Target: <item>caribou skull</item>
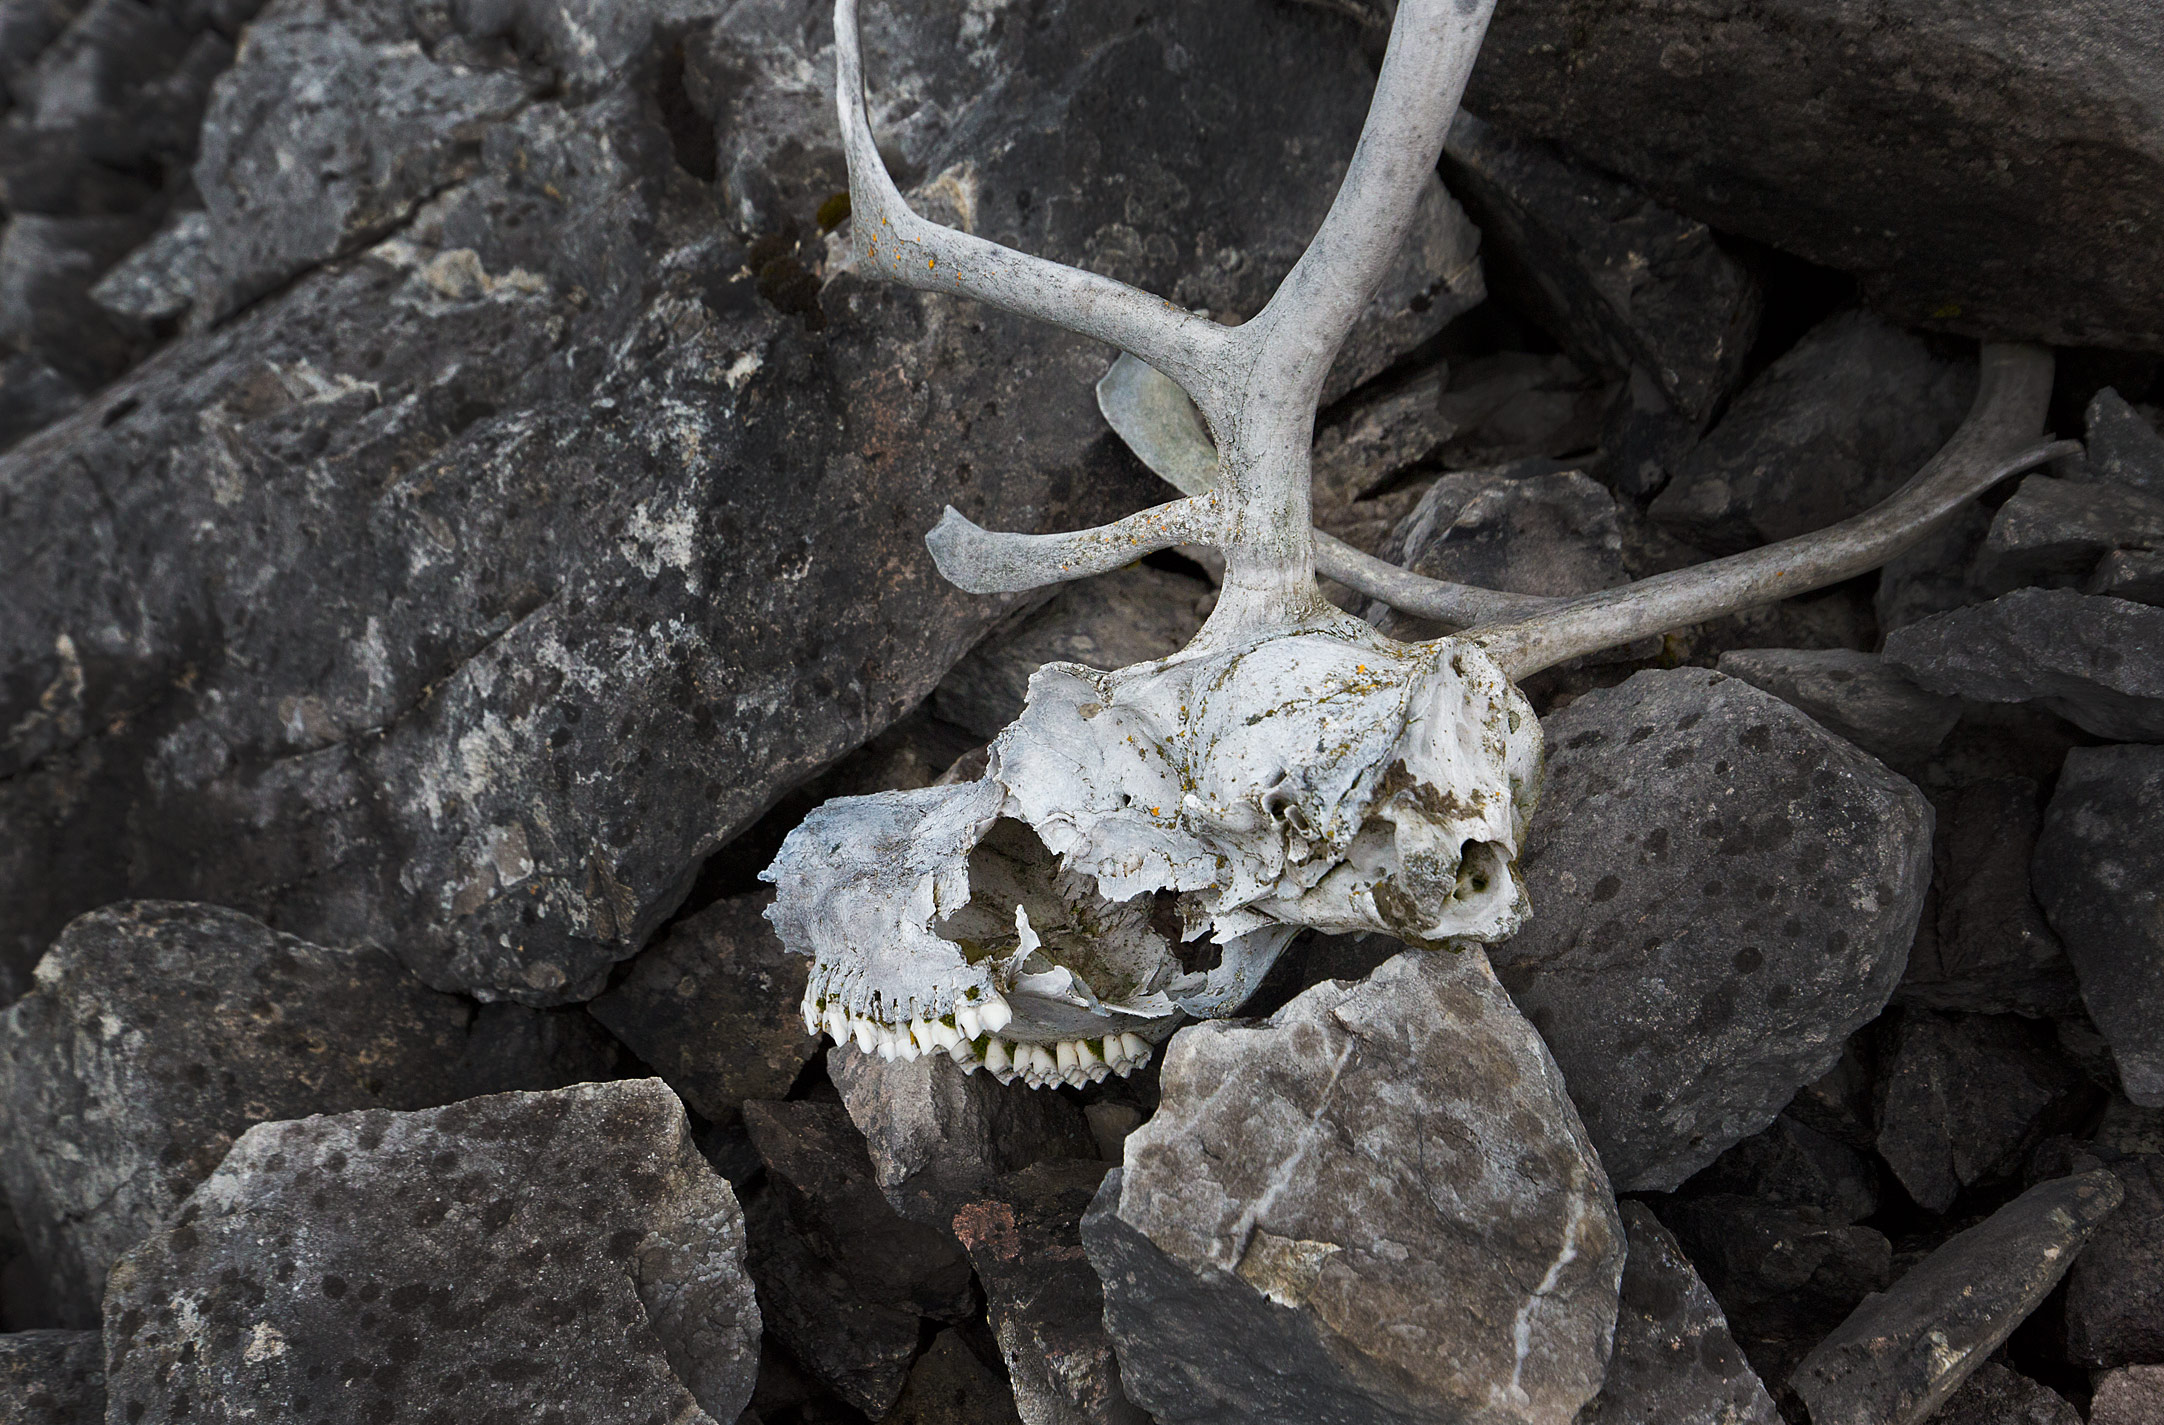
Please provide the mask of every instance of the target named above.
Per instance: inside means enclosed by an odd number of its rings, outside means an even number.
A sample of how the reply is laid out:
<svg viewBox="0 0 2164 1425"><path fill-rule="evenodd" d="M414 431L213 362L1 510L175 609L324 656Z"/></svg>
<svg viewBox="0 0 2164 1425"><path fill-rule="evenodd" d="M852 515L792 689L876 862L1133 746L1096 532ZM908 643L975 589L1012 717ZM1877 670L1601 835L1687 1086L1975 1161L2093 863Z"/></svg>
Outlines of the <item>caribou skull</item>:
<svg viewBox="0 0 2164 1425"><path fill-rule="evenodd" d="M1814 534L1579 599L1538 599L1429 581L1311 529L1308 460L1318 394L1339 347L1402 244L1484 33L1494 0L1402 0L1361 139L1324 225L1268 304L1244 325L1225 326L1113 281L1026 255L922 219L901 198L876 151L865 106L855 0L836 0L837 101L851 184L850 238L859 268L920 289L959 293L1102 340L1125 352L1098 388L1108 421L1183 498L1093 530L1041 536L986 532L950 508L926 540L943 575L972 593L1013 592L1102 573L1174 544L1214 545L1226 560L1219 603L1189 646L1171 657L1106 673L1063 663L1041 668L979 781L828 801L791 834L766 876L779 890L769 915L785 945L815 960L802 1010L807 1029L891 1058L936 1053L1035 1086L1085 1083L1138 1066L1184 1017L1233 1014L1298 930L1381 931L1421 948L1506 939L1530 912L1515 863L1540 782L1540 728L1515 680L1571 658L1865 573L1927 534L1977 492L2068 447L2037 445L2052 375L2047 353L1987 344L1971 416L1927 467L1878 509ZM1317 568L1376 599L1462 630L1428 643L1398 644L1322 599Z"/></svg>

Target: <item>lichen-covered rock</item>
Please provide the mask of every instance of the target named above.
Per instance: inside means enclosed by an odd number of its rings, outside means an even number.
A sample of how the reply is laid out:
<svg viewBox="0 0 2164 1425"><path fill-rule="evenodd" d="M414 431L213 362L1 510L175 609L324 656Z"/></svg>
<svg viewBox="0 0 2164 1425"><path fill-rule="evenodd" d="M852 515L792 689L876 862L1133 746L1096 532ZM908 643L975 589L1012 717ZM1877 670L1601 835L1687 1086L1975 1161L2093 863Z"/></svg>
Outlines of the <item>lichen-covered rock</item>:
<svg viewBox="0 0 2164 1425"><path fill-rule="evenodd" d="M1929 694L1874 655L1851 649L1751 649L1725 651L1718 660L1718 671L1747 681L1808 713L1823 726L1881 760L1897 766L1909 766L1935 751L1960 716L1957 700Z"/></svg>
<svg viewBox="0 0 2164 1425"><path fill-rule="evenodd" d="M2144 1107L2164 1107L2164 748L2123 746L2070 750L2046 813L2033 864L2036 893L2073 962L2090 1016L2109 1042L2126 1097Z"/></svg>
<svg viewBox="0 0 2164 1425"><path fill-rule="evenodd" d="M1813 1425L1915 1425L1929 1417L2042 1300L2061 1279L2086 1240L2121 1201L2120 1187L2108 1172L2095 1171L2041 1183L1979 1224L1953 1236L1883 1293L1870 1297L1803 1360L1792 1386L1808 1405Z"/></svg>
<svg viewBox="0 0 2164 1425"><path fill-rule="evenodd" d="M2071 1361L2094 1369L2164 1361L2164 1155L2148 1153L2111 1163L2111 1171L2125 1192L2120 1208L2099 1227L2068 1275L2064 1307L2066 1354Z"/></svg>
<svg viewBox="0 0 2164 1425"><path fill-rule="evenodd" d="M1883 657L1928 690L1979 702L2035 702L2096 736L2123 741L2164 741L2164 609L2117 598L2087 595L2068 589L2028 588L1970 607L1955 609L1905 625L1887 636Z"/></svg>
<svg viewBox="0 0 2164 1425"><path fill-rule="evenodd" d="M2036 781L2027 777L1989 777L1933 792L1937 821L1932 892L1896 1000L1929 1008L2038 1016L2062 1014L2079 1003L2073 966L2033 894L2030 868L2042 819L2042 798Z"/></svg>
<svg viewBox="0 0 2164 1425"><path fill-rule="evenodd" d="M1601 1393L1579 1418L1579 1425L1774 1425L1780 1420L1772 1400L1733 1339L1720 1308L1670 1234L1643 1204L1627 1201L1619 1205L1628 1240L1615 1342Z"/></svg>
<svg viewBox="0 0 2164 1425"><path fill-rule="evenodd" d="M2143 0L2076 0L2041 27L2023 7L1956 0L1907 0L1896 10L1784 0L1746 6L1659 0L1500 6L1467 95L1470 106L1498 124L1558 142L1584 161L1642 184L1651 195L1713 226L1858 275L1870 304L1908 322L1932 322L1973 334L2075 346L2164 347L2164 285L2145 237L2164 226L2164 78L2122 57L2164 49L2164 16Z"/></svg>
<svg viewBox="0 0 2164 1425"><path fill-rule="evenodd" d="M35 988L0 1017L0 1182L14 1206L50 1299L68 1325L95 1326L108 1268L210 1174L248 1125L266 1120L368 1108L414 1109L507 1089L546 1088L615 1074L613 1046L581 1019L502 1005L477 1015L471 1003L426 988L380 950L324 948L278 933L237 912L186 903L136 902L92 913L73 922L40 964Z"/></svg>
<svg viewBox="0 0 2164 1425"><path fill-rule="evenodd" d="M301 1419L347 1422L422 1419L451 1399L461 1417L558 1418L570 1425L613 1425L648 1419L727 1425L751 1397L760 1321L743 1265L744 1223L732 1192L695 1151L680 1103L658 1079L485 1097L419 1113L360 1112L257 1125L162 1228L117 1263L108 1288L107 1390L114 1416L149 1424Z"/></svg>
<svg viewBox="0 0 2164 1425"><path fill-rule="evenodd" d="M746 1100L782 1098L821 1046L785 1008L801 1000L807 968L803 958L786 953L763 916L772 896L763 892L725 899L672 925L664 937L640 954L625 977L587 1005L588 1011L667 1082L693 1111L716 1123L734 1120Z"/></svg>
<svg viewBox="0 0 2164 1425"><path fill-rule="evenodd" d="M94 1331L37 1330L0 1334L0 1418L12 1425L98 1425L105 1420L104 1351L101 1334Z"/></svg>
<svg viewBox="0 0 2164 1425"><path fill-rule="evenodd" d="M1672 1189L1731 1145L1769 1124L1799 1088L1833 1067L1850 1032L1877 1015L1901 976L1928 880L1932 813L1915 788L1790 705L1740 680L1702 669L1640 672L1617 688L1583 696L1546 720L1547 779L1521 864L1534 913L1522 932L1492 950L1498 973L1553 1050L1609 1173L1624 1190Z"/></svg>
<svg viewBox="0 0 2164 1425"><path fill-rule="evenodd" d="M1108 1178L1083 1225L1083 1242L1105 1286L1106 1314L1128 1396L1164 1422L1569 1422L1598 1391L1614 1328L1624 1240L1606 1180L1547 1052L1503 992L1476 946L1457 952L1405 952L1360 984L1317 984L1260 1025L1207 1023L1182 1031L1167 1048L1159 1112L1127 1140L1124 1170Z"/></svg>

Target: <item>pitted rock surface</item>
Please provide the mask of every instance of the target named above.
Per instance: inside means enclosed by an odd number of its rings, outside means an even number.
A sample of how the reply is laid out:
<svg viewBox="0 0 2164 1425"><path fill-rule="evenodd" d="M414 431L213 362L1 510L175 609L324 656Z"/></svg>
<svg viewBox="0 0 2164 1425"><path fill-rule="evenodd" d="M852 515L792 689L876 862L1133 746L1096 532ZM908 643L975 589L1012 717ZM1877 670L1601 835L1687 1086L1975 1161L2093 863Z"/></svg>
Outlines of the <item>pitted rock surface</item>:
<svg viewBox="0 0 2164 1425"><path fill-rule="evenodd" d="M1940 1425L2083 1425L2080 1413L2056 1392L1994 1362L1986 1362L1967 1378L1931 1418Z"/></svg>
<svg viewBox="0 0 2164 1425"><path fill-rule="evenodd" d="M1926 689L1981 703L2034 702L2096 736L2117 741L2164 741L2164 609L2123 599L2059 589L2027 588L1972 607L1959 608L1908 624L1887 635L1883 657Z"/></svg>
<svg viewBox="0 0 2164 1425"><path fill-rule="evenodd" d="M487 1097L417 1113L360 1112L257 1125L178 1212L116 1266L108 1290L107 1384L113 1415L147 1425L275 1419L353 1422L547 1418L578 1425L733 1423L749 1399L758 1356L759 1316L743 1266L744 1226L734 1195L695 1151L680 1103L658 1079ZM573 1183L571 1192L534 1193L535 1183Z"/></svg>
<svg viewBox="0 0 2164 1425"><path fill-rule="evenodd" d="M2114 1161L2109 1168L2125 1192L2120 1208L2099 1227L2068 1275L2064 1309L2067 1358L2094 1369L2164 1361L2164 1154L2149 1153Z"/></svg>
<svg viewBox="0 0 2164 1425"><path fill-rule="evenodd" d="M1932 812L1916 789L1788 704L1741 681L1702 669L1640 672L1617 688L1584 696L1545 720L1548 773L1521 866L1534 910L1524 931L1490 951L1500 976L1551 1047L1610 1174L1624 1190L1672 1189L1734 1143L1766 1126L1799 1089L1833 1067L1849 1034L1879 1013L1901 976L1928 883Z"/></svg>
<svg viewBox="0 0 2164 1425"><path fill-rule="evenodd" d="M1717 671L1750 683L1798 707L1828 729L1881 760L1898 767L1909 767L1934 752L1959 718L1958 701L1926 692L1875 655L1851 649L1751 649L1725 651L1718 660Z"/></svg>
<svg viewBox="0 0 2164 1425"><path fill-rule="evenodd" d="M1107 1179L1083 1225L1083 1242L1105 1286L1106 1314L1128 1396L1164 1422L1570 1422L1599 1389L1615 1323L1625 1239L1606 1180L1548 1053L1500 988L1479 948L1404 953L1359 984L1323 982L1259 1025L1208 1022L1180 1031L1166 1049L1159 1112L1126 1141L1124 1170Z"/></svg>
<svg viewBox="0 0 2164 1425"><path fill-rule="evenodd" d="M246 1128L264 1120L368 1108L414 1109L509 1089L548 1089L584 1079L615 1077L617 1051L582 1016L472 1003L426 988L380 950L324 948L278 933L237 912L185 903L136 902L91 913L72 923L40 965L35 988L0 1019L0 1182L24 1226L30 1257L63 1321L95 1326L107 1270L211 1173Z"/></svg>
<svg viewBox="0 0 2164 1425"><path fill-rule="evenodd" d="M105 1420L104 1354L101 1334L93 1331L35 1330L0 1334L0 1417L13 1425L98 1425Z"/></svg>
<svg viewBox="0 0 2164 1425"><path fill-rule="evenodd" d="M825 260L814 215L844 185L827 82L827 7L816 0L686 0L666 16L537 0L497 18L378 0L338 8L284 0L264 23L306 45L251 44L224 80L202 176L225 292L269 291L216 327L184 336L0 472L0 607L0 996L21 993L38 954L72 915L131 896L182 896L236 906L321 943L382 943L435 986L543 1004L591 997L677 905L701 859L793 787L914 705L1015 600L975 598L940 581L921 540L948 501L987 526L1037 530L1091 526L1162 497L1105 429L1091 390L1105 363L1097 344L961 302L876 285ZM980 233L1229 314L1255 311L1316 229L1355 142L1374 77L1322 15L1298 7L1187 5L1149 19L1064 3L1021 25L950 3L874 7L867 63L900 170ZM302 132L357 160L322 206L313 184L249 180ZM425 179L416 191L370 136L411 110ZM531 64L542 87L506 107Z"/></svg>

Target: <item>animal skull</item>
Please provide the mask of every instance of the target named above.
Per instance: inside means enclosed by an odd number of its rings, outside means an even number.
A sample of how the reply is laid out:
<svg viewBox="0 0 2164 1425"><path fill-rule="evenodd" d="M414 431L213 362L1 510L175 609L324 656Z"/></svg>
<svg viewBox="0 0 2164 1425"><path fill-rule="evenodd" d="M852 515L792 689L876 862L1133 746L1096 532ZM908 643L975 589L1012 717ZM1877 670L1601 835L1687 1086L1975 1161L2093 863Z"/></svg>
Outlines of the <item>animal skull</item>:
<svg viewBox="0 0 2164 1425"><path fill-rule="evenodd" d="M1226 555L1219 604L1192 643L1174 656L1106 673L1061 663L1037 671L1020 718L996 738L980 781L829 801L793 832L765 876L779 892L769 914L784 944L814 959L803 1010L806 1029L890 1058L935 1053L1035 1086L1088 1083L1142 1064L1183 1017L1233 1014L1299 929L1384 932L1419 948L1506 939L1530 912L1515 865L1539 786L1540 726L1513 680L1566 659L1832 583L1874 568L1936 528L1978 491L2071 447L2034 444L2050 392L2051 358L2037 349L1988 345L1970 419L1924 471L1878 509L1813 535L1574 600L1541 600L1424 580L1310 530L1307 455L1316 402L1332 358L1402 242L1483 34L1494 0L1401 0L1369 119L1329 217L1264 312L1228 328L1117 283L923 221L900 197L877 154L864 104L854 0L836 0L837 102L852 186L851 240L858 265L902 284L970 296L1107 341L1126 352L1098 390L1108 418L1136 452L1187 497L1094 530L1039 536L982 531L951 509L926 540L943 575L971 592L1015 591L1104 572L1176 543L1211 543ZM1319 560L1332 576L1384 602L1467 630L1426 644L1399 644L1323 602L1313 579Z"/></svg>

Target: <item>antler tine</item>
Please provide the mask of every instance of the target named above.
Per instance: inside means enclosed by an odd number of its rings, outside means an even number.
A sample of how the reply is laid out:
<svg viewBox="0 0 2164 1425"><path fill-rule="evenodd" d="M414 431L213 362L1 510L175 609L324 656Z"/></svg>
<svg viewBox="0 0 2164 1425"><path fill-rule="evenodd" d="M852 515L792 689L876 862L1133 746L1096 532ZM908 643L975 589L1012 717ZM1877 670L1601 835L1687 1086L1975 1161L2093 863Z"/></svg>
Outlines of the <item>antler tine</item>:
<svg viewBox="0 0 2164 1425"><path fill-rule="evenodd" d="M1933 459L1897 493L1868 512L1832 526L1731 557L1592 594L1513 623L1470 633L1514 681L1580 655L1824 587L1878 567L1934 530L1969 499L2014 474L2081 448L2074 442L2037 443L2052 385L2053 357L2038 347L1993 344L1982 347L1979 391L1963 425Z"/></svg>
<svg viewBox="0 0 2164 1425"><path fill-rule="evenodd" d="M852 236L858 258L886 279L923 290L957 293L1115 345L1172 375L1207 409L1221 405L1223 356L1231 342L1228 329L1124 283L1019 252L922 218L902 198L876 149L866 105L856 0L836 0L834 21L837 74L836 99L850 184Z"/></svg>
<svg viewBox="0 0 2164 1425"><path fill-rule="evenodd" d="M1220 509L1214 492L1149 508L1113 523L1084 530L1044 535L1028 535L984 530L948 505L939 523L926 535L926 544L941 575L965 591L979 594L1017 592L1110 572L1154 552L1178 545L1213 541L1220 527Z"/></svg>

